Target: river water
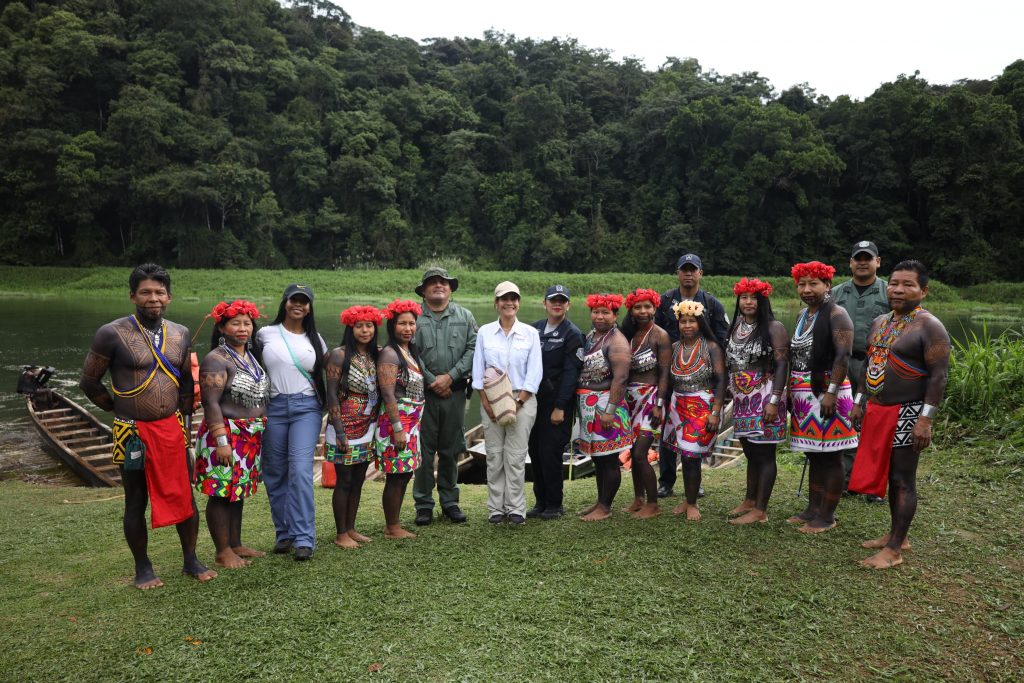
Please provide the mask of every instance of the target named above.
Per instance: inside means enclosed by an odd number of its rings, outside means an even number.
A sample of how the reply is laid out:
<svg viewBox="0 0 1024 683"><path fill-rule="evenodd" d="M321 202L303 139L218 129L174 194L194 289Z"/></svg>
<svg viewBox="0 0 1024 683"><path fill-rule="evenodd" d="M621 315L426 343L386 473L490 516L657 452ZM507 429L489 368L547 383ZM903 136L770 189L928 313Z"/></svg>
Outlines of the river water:
<svg viewBox="0 0 1024 683"><path fill-rule="evenodd" d="M14 393L21 364L51 365L58 370L48 384L103 415L88 402L77 386L80 369L95 330L105 322L134 312L129 301L64 300L59 298L0 298L0 419L0 478L13 476L72 484L78 481L45 452L27 414L23 397ZM344 307L357 302L318 300L316 306L320 331L330 346L340 342L341 328L337 322L339 313ZM167 317L196 330L211 306L211 302L176 301L170 305ZM941 318L953 337L962 339L971 332L981 334L982 324L960 311L953 313L937 307L932 311ZM773 302L778 317L791 329L800 303L795 299L791 302ZM589 328L589 314L581 298L574 302L569 317L585 331ZM520 319L529 323L544 316L539 302L526 301L521 308ZM467 305L481 324L496 318L493 306L488 303ZM465 417L467 428L479 422L479 408L475 397ZM210 327L206 325L195 344L202 356L208 345ZM1007 323L988 323L987 331L994 336L1012 325ZM277 307L268 304L267 310L273 312ZM726 306L731 315L732 303Z"/></svg>

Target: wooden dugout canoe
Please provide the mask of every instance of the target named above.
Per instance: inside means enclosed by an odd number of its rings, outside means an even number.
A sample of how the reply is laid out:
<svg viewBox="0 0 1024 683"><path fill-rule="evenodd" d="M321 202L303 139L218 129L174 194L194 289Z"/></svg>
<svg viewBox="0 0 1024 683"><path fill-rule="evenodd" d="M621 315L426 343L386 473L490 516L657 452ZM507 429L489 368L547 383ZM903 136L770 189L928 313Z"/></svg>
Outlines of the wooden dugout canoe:
<svg viewBox="0 0 1024 683"><path fill-rule="evenodd" d="M113 441L111 428L82 406L56 390L48 389L26 397L27 409L34 425L43 440L45 449L69 468L87 485L98 487L122 487L120 468L112 462L112 447ZM197 429L203 418L202 406L193 415L191 426L192 443L194 443Z"/></svg>
<svg viewBox="0 0 1024 683"><path fill-rule="evenodd" d="M111 428L103 423L82 406L54 390L44 390L26 398L27 409L34 425L43 440L45 449L61 461L88 485L100 487L118 487L122 486L120 469L111 462L112 438Z"/></svg>

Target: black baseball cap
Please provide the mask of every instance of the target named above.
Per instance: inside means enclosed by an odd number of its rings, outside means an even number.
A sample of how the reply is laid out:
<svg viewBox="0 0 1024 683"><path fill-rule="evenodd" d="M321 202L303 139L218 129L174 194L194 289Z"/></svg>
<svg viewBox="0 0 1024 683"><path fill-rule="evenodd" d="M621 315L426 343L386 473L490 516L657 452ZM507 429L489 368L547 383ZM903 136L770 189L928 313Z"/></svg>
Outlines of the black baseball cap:
<svg viewBox="0 0 1024 683"><path fill-rule="evenodd" d="M568 288L560 284L552 285L546 290L545 299L551 299L555 297L563 297L567 300L570 300L570 292Z"/></svg>
<svg viewBox="0 0 1024 683"><path fill-rule="evenodd" d="M293 296L298 294L305 295L312 304L314 297L313 289L310 286L301 284L294 283L287 286L284 292L282 299L287 300Z"/></svg>
<svg viewBox="0 0 1024 683"><path fill-rule="evenodd" d="M687 253L679 258L676 265L676 271L687 265L691 265L698 269L702 269L702 263L700 258L698 255L691 253Z"/></svg>
<svg viewBox="0 0 1024 683"><path fill-rule="evenodd" d="M879 255L878 249L874 242L864 240L866 241L860 241L854 244L851 258L856 257L859 253L864 252L868 253L873 257L878 257Z"/></svg>

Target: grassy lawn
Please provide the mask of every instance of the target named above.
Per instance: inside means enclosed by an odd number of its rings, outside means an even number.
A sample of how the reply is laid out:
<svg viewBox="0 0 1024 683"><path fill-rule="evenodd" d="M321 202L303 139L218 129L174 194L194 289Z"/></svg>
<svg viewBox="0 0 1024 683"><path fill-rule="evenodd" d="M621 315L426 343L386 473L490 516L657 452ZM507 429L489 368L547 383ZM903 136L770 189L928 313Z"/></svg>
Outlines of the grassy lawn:
<svg viewBox="0 0 1024 683"><path fill-rule="evenodd" d="M585 524L572 517L519 529L487 525L484 487L464 486L462 497L471 522L461 527L435 521L415 541L389 542L381 537L380 484L367 484L359 526L376 540L356 552L334 548L328 490L317 489L319 549L309 564L271 555L202 586L180 575L177 537L170 528L151 532L151 555L167 586L145 593L130 588L130 556L120 533L121 500L68 504L108 497L112 492L11 482L0 483L0 644L3 650L0 680L248 680L255 679L388 680L743 680L896 678L906 680L1021 680L1024 675L1024 547L1021 454L973 443L932 451L922 465L919 509L905 566L884 572L860 569L854 562L867 554L857 543L887 531L887 508L848 498L839 505L840 527L819 537L799 535L782 520L803 506L794 496L800 474L797 456L784 454L769 524L735 528L725 522L725 512L742 498L743 469L706 474L703 523L688 524L667 512L677 500L663 501L664 516L642 523L618 513L610 522ZM262 492L246 506L246 541L267 550L274 540L265 496ZM567 507L580 508L594 497L593 478L568 484ZM200 537L200 558L212 561L213 549L204 525ZM616 503L624 506L632 492L627 474ZM403 517L411 521L413 507L407 498Z"/></svg>

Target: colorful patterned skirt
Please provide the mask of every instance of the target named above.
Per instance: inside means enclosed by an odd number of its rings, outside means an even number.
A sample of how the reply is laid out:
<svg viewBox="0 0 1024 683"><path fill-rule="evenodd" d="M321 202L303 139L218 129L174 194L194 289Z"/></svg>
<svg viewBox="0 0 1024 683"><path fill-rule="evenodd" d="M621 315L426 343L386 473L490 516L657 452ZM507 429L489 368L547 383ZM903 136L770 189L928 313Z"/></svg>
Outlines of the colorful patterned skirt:
<svg viewBox="0 0 1024 683"><path fill-rule="evenodd" d="M711 391L704 390L699 392L672 393L667 413L663 439L663 443L682 457L700 458L712 450L718 432L707 432L707 423L712 411L714 395Z"/></svg>
<svg viewBox="0 0 1024 683"><path fill-rule="evenodd" d="M266 418L225 418L224 422L227 432L228 445L232 448L233 463L224 467L217 462L215 437L210 433L205 419L199 426L196 439L195 485L198 490L206 495L224 498L234 502L256 493L261 476L261 446L263 433L266 425Z"/></svg>
<svg viewBox="0 0 1024 683"><path fill-rule="evenodd" d="M366 407L370 406L368 395L350 394L340 404L342 420L349 449L347 453L340 453L336 446L336 435L333 425L328 424L326 435L325 461L350 466L368 462L374 458L376 450L375 441L378 415L374 404L368 416Z"/></svg>
<svg viewBox="0 0 1024 683"><path fill-rule="evenodd" d="M580 432L579 437L579 449L582 454L594 457L616 455L620 452L631 448L633 441L629 415L625 398L621 399L614 411L611 429L603 430L598 414L607 407L610 396L610 390L594 390L579 388L577 392L577 405L579 413Z"/></svg>
<svg viewBox="0 0 1024 683"><path fill-rule="evenodd" d="M391 422L386 412L381 409L377 424L375 447L378 469L387 474L413 473L421 463L419 435L424 402L401 397L397 402L401 424L407 436L406 449L398 451L392 439L393 434Z"/></svg>
<svg viewBox="0 0 1024 683"><path fill-rule="evenodd" d="M821 401L813 392L811 386L811 373L793 371L789 381L790 435L790 449L795 451L832 453L844 450L858 448L858 433L851 423L849 416L853 406L852 390L849 380L845 380L838 391L833 417L823 418L820 411Z"/></svg>
<svg viewBox="0 0 1024 683"><path fill-rule="evenodd" d="M787 420L785 401L779 401L777 419L769 423L765 423L763 417L764 408L768 403L773 391L773 378L770 374L759 371L744 371L730 374L730 384L733 396L733 413L734 437L745 438L754 443L773 444L784 442L786 438Z"/></svg>
<svg viewBox="0 0 1024 683"><path fill-rule="evenodd" d="M654 411L657 404L657 385L642 383L629 383L626 388L625 398L628 410L633 439L635 442L643 437L648 437L655 441L661 436L661 425L653 425L654 417Z"/></svg>

